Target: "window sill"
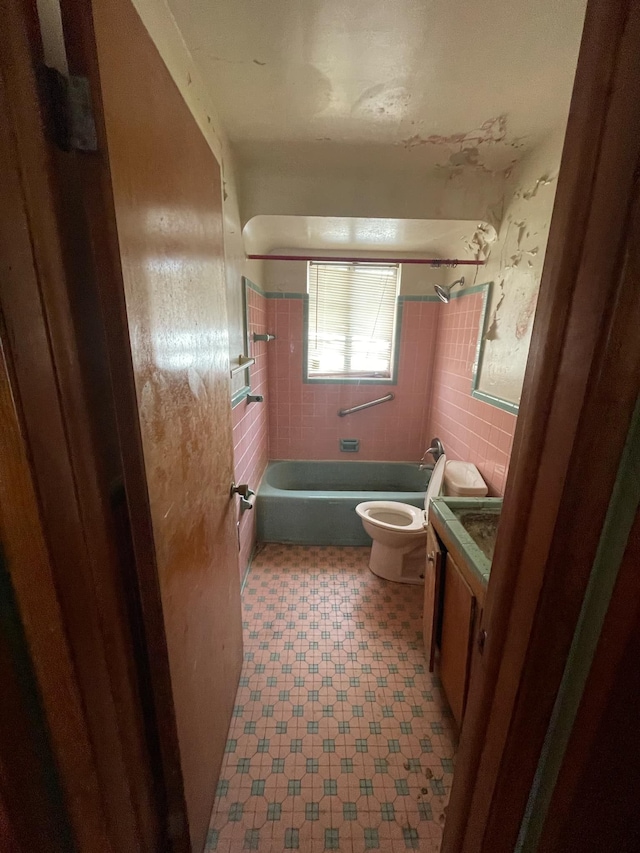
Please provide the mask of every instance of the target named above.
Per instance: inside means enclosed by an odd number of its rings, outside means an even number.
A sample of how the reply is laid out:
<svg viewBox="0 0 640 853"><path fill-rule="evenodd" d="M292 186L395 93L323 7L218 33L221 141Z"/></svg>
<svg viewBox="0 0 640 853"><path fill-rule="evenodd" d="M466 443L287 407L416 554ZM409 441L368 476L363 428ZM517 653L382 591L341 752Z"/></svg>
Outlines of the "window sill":
<svg viewBox="0 0 640 853"><path fill-rule="evenodd" d="M367 377L345 376L313 376L303 375L303 383L308 384L341 384L364 385L397 385L396 377Z"/></svg>

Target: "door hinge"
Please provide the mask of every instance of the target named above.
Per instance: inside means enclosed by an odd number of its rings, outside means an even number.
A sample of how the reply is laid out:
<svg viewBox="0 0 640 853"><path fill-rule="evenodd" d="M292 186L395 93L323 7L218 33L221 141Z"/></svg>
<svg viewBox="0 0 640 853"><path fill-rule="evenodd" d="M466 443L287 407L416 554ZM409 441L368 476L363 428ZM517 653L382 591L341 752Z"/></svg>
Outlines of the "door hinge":
<svg viewBox="0 0 640 853"><path fill-rule="evenodd" d="M85 77L77 75L64 75L55 69L47 66L42 66L40 75L44 101L46 105L48 126L50 135L55 144L63 151L98 151L97 136L89 80Z"/></svg>

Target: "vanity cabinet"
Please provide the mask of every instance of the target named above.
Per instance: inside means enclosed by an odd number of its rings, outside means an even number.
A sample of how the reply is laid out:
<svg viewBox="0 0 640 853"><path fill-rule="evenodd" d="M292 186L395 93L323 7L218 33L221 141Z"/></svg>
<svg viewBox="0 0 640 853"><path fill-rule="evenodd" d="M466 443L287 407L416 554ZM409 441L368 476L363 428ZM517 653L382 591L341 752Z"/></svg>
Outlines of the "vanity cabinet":
<svg viewBox="0 0 640 853"><path fill-rule="evenodd" d="M486 584L466 562L448 533L446 527L432 524L430 519L427 536L424 596L423 633L426 660L432 672L436 663L445 694L456 722L461 727L465 709L470 676L473 645L484 601Z"/></svg>
<svg viewBox="0 0 640 853"><path fill-rule="evenodd" d="M455 720L461 726L465 708L470 671L472 645L477 604L476 598L463 573L449 553L447 553L442 612L442 631L440 645L440 678Z"/></svg>

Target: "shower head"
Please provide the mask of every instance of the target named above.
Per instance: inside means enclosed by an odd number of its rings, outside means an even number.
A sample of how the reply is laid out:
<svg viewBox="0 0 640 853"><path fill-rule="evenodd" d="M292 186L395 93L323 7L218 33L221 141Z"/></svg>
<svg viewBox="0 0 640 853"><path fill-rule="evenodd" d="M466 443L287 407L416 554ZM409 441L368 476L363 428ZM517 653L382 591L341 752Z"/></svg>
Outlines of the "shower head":
<svg viewBox="0 0 640 853"><path fill-rule="evenodd" d="M464 287L465 282L465 278L461 277L460 279L447 286L442 286L438 284L434 285L434 289L440 300L445 303L449 303L451 296L451 290L456 286Z"/></svg>

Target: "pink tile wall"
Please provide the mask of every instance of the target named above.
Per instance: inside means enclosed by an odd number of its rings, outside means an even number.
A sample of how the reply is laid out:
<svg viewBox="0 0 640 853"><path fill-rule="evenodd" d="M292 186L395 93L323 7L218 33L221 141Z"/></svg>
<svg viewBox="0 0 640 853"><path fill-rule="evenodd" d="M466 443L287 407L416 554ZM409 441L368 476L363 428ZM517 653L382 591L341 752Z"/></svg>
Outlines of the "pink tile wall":
<svg viewBox="0 0 640 853"><path fill-rule="evenodd" d="M471 396L472 369L475 357L482 305L482 293L475 293L452 299L449 304L439 306L440 312L432 384L432 397L427 440L437 435L444 444L448 457L470 461L476 465L490 488L490 494L503 495L505 486L517 417Z"/></svg>
<svg viewBox="0 0 640 853"><path fill-rule="evenodd" d="M265 395L264 403L248 403L244 400L232 409L234 453L234 474L236 483L248 483L256 492L267 463L268 427L268 364L267 347L272 345L264 342L250 343L252 357L256 357L256 364L250 368L252 393ZM256 518L253 510L240 513L238 500L238 518L240 522L240 546L239 565L241 578L243 577L250 559L256 538ZM248 303L250 342L253 332L262 333L267 332L267 301L264 295L248 289L247 293Z"/></svg>
<svg viewBox="0 0 640 853"><path fill-rule="evenodd" d="M298 459L418 461L423 453L424 424L427 418L439 306L433 302L404 301L397 385L323 385L303 383L303 299L278 299L267 299L270 332L276 333L277 340L269 344L269 459ZM338 411L385 395L394 392L395 400L344 418L337 417ZM350 455L339 450L339 438L360 438L360 453Z"/></svg>

